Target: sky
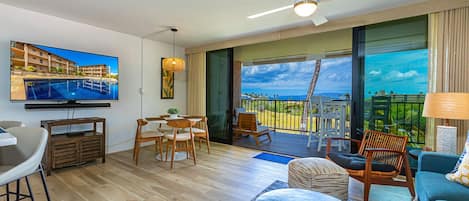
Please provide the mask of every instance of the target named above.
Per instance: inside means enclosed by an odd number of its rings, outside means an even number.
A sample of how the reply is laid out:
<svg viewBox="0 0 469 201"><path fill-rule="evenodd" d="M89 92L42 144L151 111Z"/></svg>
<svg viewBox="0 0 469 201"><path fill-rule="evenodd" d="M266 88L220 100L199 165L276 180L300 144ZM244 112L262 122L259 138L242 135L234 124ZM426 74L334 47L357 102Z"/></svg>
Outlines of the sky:
<svg viewBox="0 0 469 201"><path fill-rule="evenodd" d="M365 56L365 96L370 97L381 90L385 90L388 95L391 91L396 94L417 94L421 93L425 94L427 92L428 80L428 51L426 50L414 50L371 55Z"/></svg>
<svg viewBox="0 0 469 201"><path fill-rule="evenodd" d="M76 51L62 49L38 45L34 45L37 47L50 52L52 53L73 61L77 63L78 66L94 65L99 64L105 64L109 66L110 66L111 75L112 74L118 74L118 58L116 57L101 55L95 54Z"/></svg>
<svg viewBox="0 0 469 201"><path fill-rule="evenodd" d="M413 94L426 93L428 82L428 50L411 50L409 51L397 52L369 55L365 56L365 97L370 97L383 89L388 95L391 91L397 94ZM275 95L284 96L302 96L306 95L314 71L315 61L307 61L278 64L272 64L252 66L247 66L242 68L242 93L256 93L271 96ZM324 94L343 94L347 93L351 94L352 88L352 64L351 57L341 57L337 58L322 59L321 70L315 90L315 95Z"/></svg>
<svg viewBox="0 0 469 201"><path fill-rule="evenodd" d="M284 63L242 67L242 93L250 93L265 94L269 96L275 95L284 96L301 96L306 94L313 75L316 61L311 61ZM351 57L341 57L343 58L322 59L321 70L316 87L315 94L324 93L351 93L352 74Z"/></svg>

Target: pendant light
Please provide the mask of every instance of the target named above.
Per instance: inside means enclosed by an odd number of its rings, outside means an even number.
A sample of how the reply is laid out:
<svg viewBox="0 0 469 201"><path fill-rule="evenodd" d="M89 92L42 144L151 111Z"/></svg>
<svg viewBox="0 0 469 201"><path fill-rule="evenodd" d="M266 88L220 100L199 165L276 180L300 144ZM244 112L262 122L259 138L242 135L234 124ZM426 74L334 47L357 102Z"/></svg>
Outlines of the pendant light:
<svg viewBox="0 0 469 201"><path fill-rule="evenodd" d="M169 29L173 32L173 57L163 59L163 69L168 71L177 72L181 72L185 70L185 62L183 59L176 57L175 50L175 33L179 30L175 28L173 28Z"/></svg>
<svg viewBox="0 0 469 201"><path fill-rule="evenodd" d="M302 17L306 17L310 16L316 11L317 7L317 1L315 0L299 0L295 2L294 6L294 10L297 15Z"/></svg>

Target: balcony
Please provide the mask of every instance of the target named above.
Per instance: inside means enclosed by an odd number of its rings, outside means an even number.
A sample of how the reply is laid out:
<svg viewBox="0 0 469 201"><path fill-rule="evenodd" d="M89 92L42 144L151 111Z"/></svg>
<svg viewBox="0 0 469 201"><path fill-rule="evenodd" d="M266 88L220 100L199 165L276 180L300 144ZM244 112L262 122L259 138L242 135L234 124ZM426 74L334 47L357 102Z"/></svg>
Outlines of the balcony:
<svg viewBox="0 0 469 201"><path fill-rule="evenodd" d="M312 156L318 156L324 153L317 153L314 147L318 145L313 136L313 145L309 149L306 147L308 135L310 130L314 132L318 131L318 127L319 119L314 116L311 122L309 116L304 114L304 107L308 105L306 100L256 100L242 99L241 103L241 107L245 108L247 112L253 112L257 113L257 118L261 124L270 128L274 131L272 137L274 141L270 144L262 144L257 148L263 150L284 153L303 157ZM370 129L393 133L397 135L407 135L409 138L409 146L414 147L421 147L425 142L425 129L426 125L425 120L422 116L423 106L425 95L393 95L385 96L389 100L389 104L382 107L382 110L375 110L373 116L371 110L373 106L372 99L365 99L365 111L369 111L364 113L364 125L365 129ZM248 138L242 138L234 142L236 145L255 148L255 143ZM350 106L347 106L346 123L346 136L350 136L350 121L352 117L350 115ZM369 123L374 120L374 124Z"/></svg>

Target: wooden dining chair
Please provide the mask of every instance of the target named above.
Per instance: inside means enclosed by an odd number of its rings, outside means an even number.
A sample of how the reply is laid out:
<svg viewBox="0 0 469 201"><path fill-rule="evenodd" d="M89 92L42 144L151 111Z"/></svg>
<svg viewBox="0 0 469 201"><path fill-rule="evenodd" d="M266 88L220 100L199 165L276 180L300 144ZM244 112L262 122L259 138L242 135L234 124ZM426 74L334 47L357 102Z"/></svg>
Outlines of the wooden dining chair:
<svg viewBox="0 0 469 201"><path fill-rule="evenodd" d="M196 165L196 158L194 138L193 129L192 127L194 123L189 120L185 119L176 119L174 120L167 120L167 125L174 128L172 134L166 134L165 137L168 141L166 145L166 162L168 159L169 147L171 147L171 169L173 168L174 164L175 153L179 151L185 151L187 154L187 159L189 159L189 155L192 155L194 165ZM188 129L188 132L178 133L183 129Z"/></svg>
<svg viewBox="0 0 469 201"><path fill-rule="evenodd" d="M368 201L371 184L404 186L408 188L412 196L415 197L415 193L412 176L406 151L407 136L401 136L375 131L367 130L364 135L361 141L353 139L337 138L328 138L328 141L326 151L326 158L333 161L340 166L346 169L350 176L364 183L364 201ZM349 140L358 144L360 148L357 154L341 153L331 153L331 140ZM406 180L404 181L394 180L401 172L404 165Z"/></svg>
<svg viewBox="0 0 469 201"><path fill-rule="evenodd" d="M144 126L148 124L147 120L142 119L138 119L137 122L137 127L134 146L133 153L133 160L135 160L135 164L138 165L139 156L140 148L141 143L153 141L155 142L155 151L160 153L160 156L163 156L163 140L164 134L158 131L153 130L149 131L142 131Z"/></svg>
<svg viewBox="0 0 469 201"><path fill-rule="evenodd" d="M210 154L210 143L208 125L208 118L205 116L188 116L183 118L189 119L194 118L201 119L201 121L195 123L195 124L192 129L194 135L197 139L198 140L199 148L201 148L202 141L204 141L206 143L207 149L208 154Z"/></svg>

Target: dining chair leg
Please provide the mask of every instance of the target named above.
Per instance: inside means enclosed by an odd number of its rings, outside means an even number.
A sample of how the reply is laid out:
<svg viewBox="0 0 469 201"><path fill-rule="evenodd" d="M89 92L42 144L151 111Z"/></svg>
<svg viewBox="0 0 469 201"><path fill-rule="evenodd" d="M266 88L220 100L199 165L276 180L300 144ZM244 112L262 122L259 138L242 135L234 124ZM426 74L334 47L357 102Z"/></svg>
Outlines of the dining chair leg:
<svg viewBox="0 0 469 201"><path fill-rule="evenodd" d="M9 184L6 184L6 200L9 201L10 201L10 197L9 196L10 192L9 188Z"/></svg>
<svg viewBox="0 0 469 201"><path fill-rule="evenodd" d="M163 141L162 137L160 137L158 143L159 143L159 147L160 157L161 161L163 161Z"/></svg>
<svg viewBox="0 0 469 201"><path fill-rule="evenodd" d="M16 188L15 197L16 201L19 201L20 199L20 179L16 180Z"/></svg>
<svg viewBox="0 0 469 201"><path fill-rule="evenodd" d="M140 143L137 143L137 146L135 148L135 163L137 167L138 165L139 155L140 147Z"/></svg>
<svg viewBox="0 0 469 201"><path fill-rule="evenodd" d="M169 139L166 144L166 152L165 156L166 154L165 161L166 163L168 159L169 146L170 142Z"/></svg>
<svg viewBox="0 0 469 201"><path fill-rule="evenodd" d="M133 155L133 160L135 160L136 154L137 141L134 142Z"/></svg>
<svg viewBox="0 0 469 201"><path fill-rule="evenodd" d="M186 154L186 159L189 159L190 153L188 143L188 141L186 141L184 142L185 146Z"/></svg>
<svg viewBox="0 0 469 201"><path fill-rule="evenodd" d="M191 143L192 147L191 145L192 155L193 157L194 165L196 165L196 154L195 145L194 138L192 138L191 141L192 145Z"/></svg>
<svg viewBox="0 0 469 201"><path fill-rule="evenodd" d="M171 169L173 169L174 163L175 154L176 146L176 140L173 140L173 144L171 152L172 153L171 158Z"/></svg>
<svg viewBox="0 0 469 201"><path fill-rule="evenodd" d="M45 193L47 200L48 201L50 201L50 196L48 190L45 176L44 171L41 163L40 165L40 170L39 170L41 178Z"/></svg>
<svg viewBox="0 0 469 201"><path fill-rule="evenodd" d="M206 136L205 142L206 140L208 154L210 154L210 143L209 136Z"/></svg>
<svg viewBox="0 0 469 201"><path fill-rule="evenodd" d="M158 140L155 140L155 142L154 146L155 152L158 152Z"/></svg>
<svg viewBox="0 0 469 201"><path fill-rule="evenodd" d="M28 190L31 201L34 201L34 197L31 187L28 176L25 176L25 180L27 185Z"/></svg>

